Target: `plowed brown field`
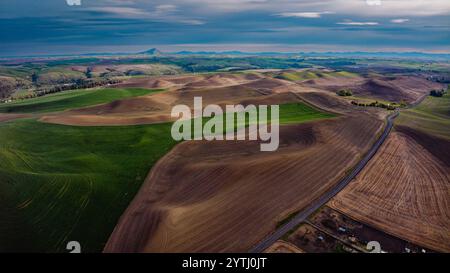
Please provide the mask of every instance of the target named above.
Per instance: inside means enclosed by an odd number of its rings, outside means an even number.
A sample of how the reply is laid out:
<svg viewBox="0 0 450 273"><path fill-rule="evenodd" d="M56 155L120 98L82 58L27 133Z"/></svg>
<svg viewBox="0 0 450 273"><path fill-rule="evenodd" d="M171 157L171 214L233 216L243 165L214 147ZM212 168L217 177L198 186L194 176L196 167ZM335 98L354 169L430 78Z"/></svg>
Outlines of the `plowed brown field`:
<svg viewBox="0 0 450 273"><path fill-rule="evenodd" d="M359 176L330 202L330 206L357 220L365 223L396 236L417 244L439 251L450 251L450 168L421 145L413 139L417 137L394 131L377 154Z"/></svg>
<svg viewBox="0 0 450 273"><path fill-rule="evenodd" d="M382 122L363 113L359 116L346 116L335 119L296 125L284 126L280 127L280 147L276 153L261 153L257 141L187 142L181 143L157 163L148 176L139 193L123 215L105 247L105 252L227 252L231 251L244 252L273 230L278 222L293 212L302 209L334 184L343 176L346 169L355 164L361 154L369 148L376 134L382 128Z"/></svg>
<svg viewBox="0 0 450 273"><path fill-rule="evenodd" d="M348 78L323 78L306 81L302 85L311 87L320 88L334 92L344 88L351 89L355 95L370 97L396 102L405 101L409 103L415 102L419 98L433 89L441 89L443 85L419 77L403 76L390 77L368 76L366 78L362 77Z"/></svg>

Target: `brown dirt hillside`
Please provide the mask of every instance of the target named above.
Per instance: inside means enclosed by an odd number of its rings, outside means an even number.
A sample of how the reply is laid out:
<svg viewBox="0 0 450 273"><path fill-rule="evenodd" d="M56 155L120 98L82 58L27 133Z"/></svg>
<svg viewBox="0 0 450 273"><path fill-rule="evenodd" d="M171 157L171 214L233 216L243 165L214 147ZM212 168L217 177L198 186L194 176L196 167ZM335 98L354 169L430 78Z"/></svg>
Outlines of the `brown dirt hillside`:
<svg viewBox="0 0 450 273"><path fill-rule="evenodd" d="M150 173L138 194L121 218L105 248L106 252L244 252L273 230L277 223L294 211L300 210L332 186L369 146L374 136L381 128L382 122L362 113L359 117L348 116L330 120L281 127L280 133L281 141L279 150L272 153L261 153L257 141L187 142L181 143L157 163Z"/></svg>
<svg viewBox="0 0 450 273"><path fill-rule="evenodd" d="M404 101L411 103L415 101L425 94L429 93L430 90L442 88L442 85L434 82L432 82L420 77L404 76L387 77L371 76L367 76L367 78L358 77L354 78L323 78L311 80L301 84L305 86L320 88L334 92L344 88L352 90L355 95L370 97L396 102Z"/></svg>
<svg viewBox="0 0 450 273"><path fill-rule="evenodd" d="M330 202L330 206L357 220L368 224L374 227L411 242L439 251L450 252L450 168L419 143L428 139L424 138L419 139L417 132L413 134L405 130L400 130L392 133L381 149L359 176L352 182Z"/></svg>

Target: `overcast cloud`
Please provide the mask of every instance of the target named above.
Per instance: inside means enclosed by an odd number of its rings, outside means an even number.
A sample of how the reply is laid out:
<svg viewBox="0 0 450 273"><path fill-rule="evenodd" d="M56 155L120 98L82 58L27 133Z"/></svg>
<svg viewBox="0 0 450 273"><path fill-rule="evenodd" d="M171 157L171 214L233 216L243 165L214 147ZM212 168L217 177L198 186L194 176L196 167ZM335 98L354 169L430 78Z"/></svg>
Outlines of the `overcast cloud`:
<svg viewBox="0 0 450 273"><path fill-rule="evenodd" d="M226 1L208 0L165 0L81 0L81 5L68 5L66 0L1 0L0 5L0 54L4 56L43 53L67 53L113 51L134 51L157 46L164 50L218 50L216 49L254 51L258 48L273 51L348 51L353 50L380 51L423 51L450 52L450 0L328 0L323 1L303 0L230 0Z"/></svg>

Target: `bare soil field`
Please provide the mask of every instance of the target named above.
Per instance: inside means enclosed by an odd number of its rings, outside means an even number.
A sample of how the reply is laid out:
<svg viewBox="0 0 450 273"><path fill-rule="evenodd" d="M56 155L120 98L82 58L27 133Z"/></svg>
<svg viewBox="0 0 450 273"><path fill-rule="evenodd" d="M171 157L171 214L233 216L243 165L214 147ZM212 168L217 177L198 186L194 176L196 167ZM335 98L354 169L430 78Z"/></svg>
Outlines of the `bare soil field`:
<svg viewBox="0 0 450 273"><path fill-rule="evenodd" d="M402 128L391 134L375 157L371 160L363 172L330 202L331 207L357 220L410 242L438 251L450 252L450 171L448 161L442 161L443 155L448 147L442 152L434 151L427 146L436 145L433 140L427 144L430 139L419 135L417 132Z"/></svg>
<svg viewBox="0 0 450 273"><path fill-rule="evenodd" d="M331 187L371 144L376 134L382 127L383 122L362 113L358 116L346 116L335 119L280 127L280 149L273 153L260 153L258 141L248 141L207 142L201 141L181 143L157 163L148 176L140 191L121 218L105 248L104 252L244 252L275 228L277 223L293 212L300 210Z"/></svg>
<svg viewBox="0 0 450 273"><path fill-rule="evenodd" d="M431 90L434 89L441 89L442 85L438 83L432 82L420 77L404 76L387 77L371 76L359 77L347 78L341 77L313 79L302 83L302 85L311 87L320 88L334 92L335 92L341 89L351 89L356 96L371 97L394 102L404 101L408 103L412 103Z"/></svg>
<svg viewBox="0 0 450 273"><path fill-rule="evenodd" d="M417 143L423 147L429 152L437 159L446 166L450 168L450 140L439 137L429 134L423 132L406 126L396 125L395 127L396 131L404 134L411 138Z"/></svg>
<svg viewBox="0 0 450 273"><path fill-rule="evenodd" d="M149 88L162 87L183 87L193 89L211 87L221 87L242 84L263 78L261 75L255 73L245 74L235 74L217 73L219 74L191 75L162 76L139 78L133 78L116 85L119 87L145 87Z"/></svg>

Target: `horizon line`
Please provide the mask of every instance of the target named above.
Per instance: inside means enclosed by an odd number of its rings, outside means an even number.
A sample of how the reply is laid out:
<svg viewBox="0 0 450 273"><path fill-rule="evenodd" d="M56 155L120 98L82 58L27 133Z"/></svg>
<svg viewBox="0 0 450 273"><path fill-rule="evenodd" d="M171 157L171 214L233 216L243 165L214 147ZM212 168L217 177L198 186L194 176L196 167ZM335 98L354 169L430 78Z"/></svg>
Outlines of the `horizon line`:
<svg viewBox="0 0 450 273"><path fill-rule="evenodd" d="M222 54L227 55L240 54L244 55L273 54L285 55L306 54L396 54L400 55L405 54L441 55L450 55L450 51L437 51L415 50L413 49L405 51L385 50L335 50L337 51L329 50L305 51L277 51L273 50L263 51L245 51L236 49L222 50L187 50L167 51L159 50L158 47L153 47L147 50L135 52L136 51L127 51L121 52L117 51L91 52L65 53L37 53L10 55L0 56L0 59L25 58L63 57L80 56L92 55L90 56L118 55L152 55L145 52L153 50L159 51L162 54L174 55L193 54Z"/></svg>

